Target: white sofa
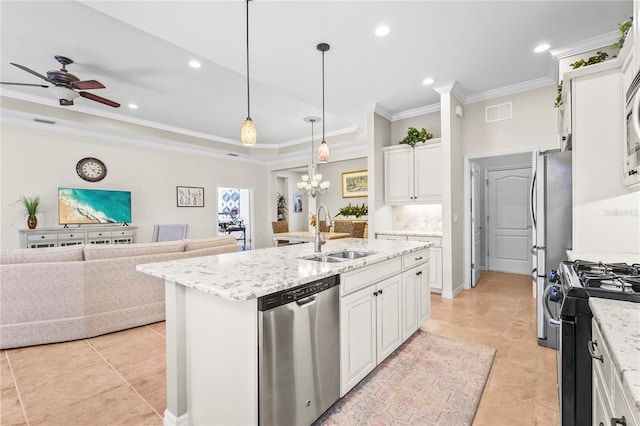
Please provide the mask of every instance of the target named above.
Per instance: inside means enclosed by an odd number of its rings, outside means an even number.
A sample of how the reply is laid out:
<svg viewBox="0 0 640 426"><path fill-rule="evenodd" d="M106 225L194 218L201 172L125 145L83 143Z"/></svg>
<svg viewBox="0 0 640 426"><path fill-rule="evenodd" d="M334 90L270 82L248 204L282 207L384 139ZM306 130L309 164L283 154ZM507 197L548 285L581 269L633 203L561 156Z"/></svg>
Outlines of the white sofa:
<svg viewBox="0 0 640 426"><path fill-rule="evenodd" d="M233 235L206 239L123 245L81 245L65 247L40 249L16 249L0 251L0 349L19 347L81 339L165 320L165 305L164 280L135 271L136 265L191 257L208 256L238 251Z"/></svg>

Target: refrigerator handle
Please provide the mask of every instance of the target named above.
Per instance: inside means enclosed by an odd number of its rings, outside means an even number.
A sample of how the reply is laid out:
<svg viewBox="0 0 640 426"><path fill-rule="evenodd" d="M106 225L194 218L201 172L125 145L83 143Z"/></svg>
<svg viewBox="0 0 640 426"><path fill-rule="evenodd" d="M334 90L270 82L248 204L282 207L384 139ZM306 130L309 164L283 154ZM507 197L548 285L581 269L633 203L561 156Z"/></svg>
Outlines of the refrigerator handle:
<svg viewBox="0 0 640 426"><path fill-rule="evenodd" d="M537 224L536 213L534 209L534 201L535 191L537 176L537 170L536 170L533 175L531 182L530 191L530 210L533 227L535 229L537 228Z"/></svg>

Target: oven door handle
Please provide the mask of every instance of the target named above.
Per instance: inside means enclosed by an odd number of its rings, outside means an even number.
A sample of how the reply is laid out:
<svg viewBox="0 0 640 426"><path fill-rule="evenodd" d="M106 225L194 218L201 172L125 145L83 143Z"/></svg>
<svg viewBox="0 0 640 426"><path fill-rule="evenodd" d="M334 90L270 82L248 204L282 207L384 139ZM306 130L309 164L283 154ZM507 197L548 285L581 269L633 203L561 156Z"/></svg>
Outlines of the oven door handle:
<svg viewBox="0 0 640 426"><path fill-rule="evenodd" d="M548 301L549 295L553 286L550 285L545 288L542 298L543 313L550 325L555 326L560 326L561 322L553 317L551 313L550 309L548 305Z"/></svg>
<svg viewBox="0 0 640 426"><path fill-rule="evenodd" d="M632 110L632 117L633 129L636 133L636 137L640 137L640 124L639 117L640 119L640 114L638 114L638 109L640 106L640 93L636 92L634 96Z"/></svg>

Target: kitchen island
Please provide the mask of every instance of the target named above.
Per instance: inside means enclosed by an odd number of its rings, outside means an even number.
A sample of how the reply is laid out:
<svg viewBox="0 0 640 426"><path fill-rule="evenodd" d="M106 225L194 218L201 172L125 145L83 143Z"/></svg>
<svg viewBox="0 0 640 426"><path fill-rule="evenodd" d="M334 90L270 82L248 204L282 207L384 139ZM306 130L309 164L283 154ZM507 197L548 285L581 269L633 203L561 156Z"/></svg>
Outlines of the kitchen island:
<svg viewBox="0 0 640 426"><path fill-rule="evenodd" d="M258 424L258 298L323 278L340 274L352 286L353 295L368 284L359 278L358 270L373 271L379 276L409 274L422 262L428 266L428 243L418 242L353 239L341 239L327 242L323 249L325 253L347 250L373 252L370 256L338 263L317 262L303 258L313 255L313 243L159 263L138 265L138 271L165 279L167 358L167 408L163 424ZM422 305L428 318L428 300ZM375 279L364 272L367 280ZM416 252L415 260L409 257Z"/></svg>

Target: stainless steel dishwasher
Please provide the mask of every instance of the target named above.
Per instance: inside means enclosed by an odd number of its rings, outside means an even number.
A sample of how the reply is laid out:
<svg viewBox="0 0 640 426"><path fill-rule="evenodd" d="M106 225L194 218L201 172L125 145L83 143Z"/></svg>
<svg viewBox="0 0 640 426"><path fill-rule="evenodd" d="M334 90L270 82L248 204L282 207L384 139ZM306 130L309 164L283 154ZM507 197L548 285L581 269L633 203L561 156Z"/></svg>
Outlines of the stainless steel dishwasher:
<svg viewBox="0 0 640 426"><path fill-rule="evenodd" d="M339 319L339 274L266 296L258 298L259 406L259 424L264 425L310 425L339 398L340 386Z"/></svg>

